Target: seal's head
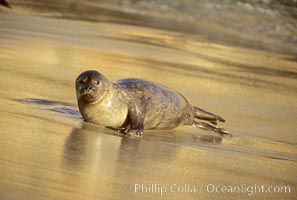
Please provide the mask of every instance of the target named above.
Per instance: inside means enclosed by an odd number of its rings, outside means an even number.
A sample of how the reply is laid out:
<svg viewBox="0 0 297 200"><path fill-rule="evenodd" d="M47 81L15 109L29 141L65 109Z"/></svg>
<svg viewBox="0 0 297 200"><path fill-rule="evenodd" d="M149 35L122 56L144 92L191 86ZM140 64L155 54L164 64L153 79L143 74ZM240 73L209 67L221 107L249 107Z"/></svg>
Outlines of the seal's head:
<svg viewBox="0 0 297 200"><path fill-rule="evenodd" d="M99 101L103 96L109 85L109 81L101 74L96 71L90 70L82 73L77 77L76 82L76 88L77 98L79 102L88 103L95 103Z"/></svg>

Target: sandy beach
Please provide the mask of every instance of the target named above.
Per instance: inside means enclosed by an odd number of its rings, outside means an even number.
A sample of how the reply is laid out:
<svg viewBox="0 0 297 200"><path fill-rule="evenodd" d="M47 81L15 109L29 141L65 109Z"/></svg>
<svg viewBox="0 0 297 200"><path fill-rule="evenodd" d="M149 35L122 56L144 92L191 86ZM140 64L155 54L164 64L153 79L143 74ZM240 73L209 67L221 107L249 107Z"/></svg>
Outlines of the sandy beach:
<svg viewBox="0 0 297 200"><path fill-rule="evenodd" d="M176 199L297 199L297 123L297 76L296 53L285 53L218 43L196 34L184 33L149 27L134 25L51 18L0 8L0 67L1 71L0 88L0 116L0 199ZM216 134L191 127L182 127L174 130L162 131L146 131L141 139L123 136L114 131L83 122L77 107L74 81L78 74L87 69L97 70L113 81L130 77L146 79L168 86L182 93L193 104L222 116L227 120L223 127L232 133L232 137L222 137ZM242 192L225 192L212 190L215 185L217 189L225 186L245 188ZM264 192L251 189L256 185L265 187ZM278 192L266 192L269 186L275 187ZM290 192L277 190L284 186L290 188Z"/></svg>

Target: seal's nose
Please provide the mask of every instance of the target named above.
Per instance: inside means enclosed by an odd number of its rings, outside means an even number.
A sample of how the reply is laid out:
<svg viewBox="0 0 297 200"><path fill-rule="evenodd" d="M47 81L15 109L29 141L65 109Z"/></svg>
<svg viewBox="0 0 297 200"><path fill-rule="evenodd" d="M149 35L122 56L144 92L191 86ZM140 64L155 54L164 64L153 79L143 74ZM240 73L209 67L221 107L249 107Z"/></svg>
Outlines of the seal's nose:
<svg viewBox="0 0 297 200"><path fill-rule="evenodd" d="M92 91L93 87L91 86L87 86L86 88L87 92L88 92Z"/></svg>

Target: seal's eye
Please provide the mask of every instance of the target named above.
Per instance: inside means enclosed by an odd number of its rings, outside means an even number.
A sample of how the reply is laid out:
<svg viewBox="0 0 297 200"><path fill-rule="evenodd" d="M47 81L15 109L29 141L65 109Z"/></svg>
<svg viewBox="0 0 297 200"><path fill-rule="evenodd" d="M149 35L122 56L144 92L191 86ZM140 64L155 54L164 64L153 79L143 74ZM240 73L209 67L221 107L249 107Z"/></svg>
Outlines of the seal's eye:
<svg viewBox="0 0 297 200"><path fill-rule="evenodd" d="M100 82L99 81L95 81L95 84L98 85L99 85Z"/></svg>

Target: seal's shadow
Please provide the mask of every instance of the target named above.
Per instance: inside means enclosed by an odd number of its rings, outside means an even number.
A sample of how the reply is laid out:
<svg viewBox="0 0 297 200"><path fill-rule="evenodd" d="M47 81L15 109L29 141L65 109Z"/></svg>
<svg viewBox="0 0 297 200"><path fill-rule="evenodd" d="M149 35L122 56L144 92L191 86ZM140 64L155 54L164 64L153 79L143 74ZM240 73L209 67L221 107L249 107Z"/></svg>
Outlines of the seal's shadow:
<svg viewBox="0 0 297 200"><path fill-rule="evenodd" d="M59 115L61 115L68 118L79 120L83 119L82 118L79 111L77 110L77 106L73 104L66 102L59 101L55 101L44 99L24 98L26 99L13 99L13 101L15 101L26 104L30 104L34 106L34 109L43 110L55 113Z"/></svg>

